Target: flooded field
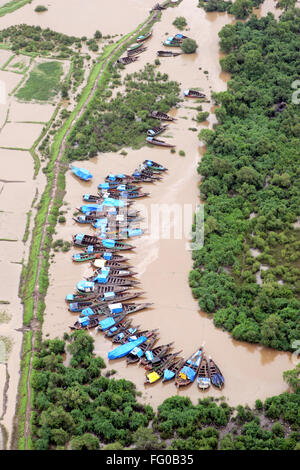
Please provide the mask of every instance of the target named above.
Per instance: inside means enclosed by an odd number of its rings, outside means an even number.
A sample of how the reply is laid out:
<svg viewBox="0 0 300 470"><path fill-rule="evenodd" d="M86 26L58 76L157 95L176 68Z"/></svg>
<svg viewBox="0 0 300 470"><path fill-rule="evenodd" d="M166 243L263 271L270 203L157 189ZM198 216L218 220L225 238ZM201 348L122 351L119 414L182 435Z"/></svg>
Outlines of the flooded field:
<svg viewBox="0 0 300 470"><path fill-rule="evenodd" d="M38 13L34 11L37 5L40 5L40 0L35 0L30 3L10 14L0 18L0 29L5 28L10 26L24 23L54 30L63 33L80 37L85 35L90 37L94 34L96 30L100 30L104 35L126 34L137 27L141 23L145 20L148 12L155 3L153 0L113 0L109 2L106 0L49 0L46 5L48 11Z"/></svg>
<svg viewBox="0 0 300 470"><path fill-rule="evenodd" d="M182 350L183 356L188 356L203 343L208 355L212 355L223 371L226 379L226 388L221 392L211 389L207 395L219 396L224 395L230 404L235 405L239 403L252 405L257 398L261 399L282 392L287 388L282 378L282 372L293 365L288 354L280 353L258 346L233 341L229 335L214 327L212 319L200 311L188 285L188 276L192 265L191 254L188 250L188 239L184 233L171 233L170 238L155 238L148 227L149 234L139 239L133 239L131 243L137 247L130 256L130 262L136 269L141 288L147 294L137 302L154 302L153 308L139 313L133 318L134 324L139 324L146 328L159 328L159 343L164 344L174 340L174 350ZM72 174L67 174L67 223L57 227L57 237L70 241L72 234L80 232L91 233L91 229L81 227L70 220L75 208L81 205L83 193L95 193L97 184L109 173L119 172L130 173L147 157L166 165L169 170L162 182L143 187L152 194L140 204L134 205L148 215L151 228L151 213L159 204L174 205L182 211L187 226L191 227L193 212L199 202L199 177L195 171L203 150L196 133L189 129L195 126L198 130L215 122L215 116L211 114L208 122L199 125L193 119L196 115L193 102L185 99L179 110L173 110L176 121L170 125L166 133L168 140L176 145L177 154L171 154L168 149L148 148L137 150L126 149L128 155L124 157L119 154L105 154L79 165L89 169L95 177L93 183L79 183ZM160 58L160 72L169 74L169 79L180 81L182 89L197 87L207 94L209 102L203 104L203 110L214 110L210 97L211 91L225 90L228 75L221 72L219 62L218 31L234 19L226 14L206 14L203 10L196 8L197 1L184 0L178 8L164 12L162 21L153 27L153 38L147 42L147 50L137 62L129 65L123 73L131 73L142 68L148 62L153 62L165 36L178 31L171 25L176 16L184 16L188 23L188 35L197 40L199 47L196 54L171 58ZM77 282L93 272L88 266L73 266L70 253L57 253L50 270L50 285L46 301L46 314L43 331L51 337L60 336L75 322L76 316L69 313L63 299L67 293L73 292ZM157 384L148 388L143 385L145 377L143 369L136 366L127 366L123 359L108 365L118 371L116 377L124 377L134 382L142 393L144 401L156 406L169 396L179 393L190 397L193 401L202 396L195 385L177 393L174 384ZM101 334L94 331L96 353L105 358L112 345ZM179 156L178 150L184 150L185 156ZM171 228L176 222L171 217Z"/></svg>

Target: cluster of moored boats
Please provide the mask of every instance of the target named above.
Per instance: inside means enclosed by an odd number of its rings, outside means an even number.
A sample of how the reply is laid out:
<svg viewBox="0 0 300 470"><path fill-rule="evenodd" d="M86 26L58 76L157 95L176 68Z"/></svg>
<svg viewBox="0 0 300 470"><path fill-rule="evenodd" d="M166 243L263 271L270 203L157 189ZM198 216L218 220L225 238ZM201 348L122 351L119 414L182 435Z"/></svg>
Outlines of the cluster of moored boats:
<svg viewBox="0 0 300 470"><path fill-rule="evenodd" d="M205 359L202 346L187 361L178 355L182 352L171 352L173 343L155 346L158 336L158 329L142 330L140 325L134 326L128 315L151 307L152 303L138 303L132 302L145 292L132 290L140 282L132 278L136 273L122 252L132 250L134 246L123 241L131 237L142 235L142 231L138 225L141 219L139 212L132 209L131 205L136 198L146 197L150 194L143 191L139 183L151 183L161 180L167 168L151 160L145 160L131 175L119 174L109 174L103 183L98 184L98 195L85 194L83 198L84 202L74 219L78 224L90 225L97 230L96 235L90 235L79 233L73 236L73 245L82 249L71 256L75 263L91 262L94 271L93 275L77 283L77 292L66 296L69 312L80 314L71 329L84 330L95 328L117 345L107 356L111 360L126 356L127 363L138 363L146 368L146 383L152 384L160 380L164 382L175 379L176 386L180 387L192 383L197 378L198 388L205 389L212 385L221 388L224 383L224 379L218 367L211 359ZM85 172L78 172L77 176L85 180Z"/></svg>

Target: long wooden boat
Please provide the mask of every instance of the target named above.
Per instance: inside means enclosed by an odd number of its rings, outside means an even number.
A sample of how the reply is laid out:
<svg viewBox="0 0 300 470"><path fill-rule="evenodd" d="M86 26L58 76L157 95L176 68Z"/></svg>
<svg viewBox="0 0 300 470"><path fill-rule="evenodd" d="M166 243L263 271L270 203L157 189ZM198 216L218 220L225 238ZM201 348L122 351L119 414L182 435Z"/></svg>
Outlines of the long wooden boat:
<svg viewBox="0 0 300 470"><path fill-rule="evenodd" d="M135 276L137 273L138 272L134 272L128 269L124 269L110 268L109 273L110 276L117 277L128 277ZM94 274L92 276L85 278L89 281L93 281L97 275L102 273L102 269L100 267L98 271L97 269Z"/></svg>
<svg viewBox="0 0 300 470"><path fill-rule="evenodd" d="M140 326L139 324L138 326L130 328L127 329L113 336L111 339L114 344L125 344L130 338L130 340L134 340L149 333L149 330L145 330L141 331L140 328L139 330Z"/></svg>
<svg viewBox="0 0 300 470"><path fill-rule="evenodd" d="M179 353L177 352L175 353L169 354L165 356L161 362L155 367L151 368L151 370L146 369L146 379L144 383L145 385L148 384L152 384L164 378L164 371L167 369L172 367L180 361L177 357Z"/></svg>
<svg viewBox="0 0 300 470"><path fill-rule="evenodd" d="M125 343L118 346L113 350L108 353L108 359L112 360L117 359L123 357L127 355L135 348L146 342L150 342L152 336L156 330L151 330L153 331L150 331L144 335L140 336L135 340L130 340Z"/></svg>
<svg viewBox="0 0 300 470"><path fill-rule="evenodd" d="M199 370L201 364L203 348L201 346L191 357L186 360L183 367L176 373L175 383L177 387L185 386L191 383L195 380Z"/></svg>
<svg viewBox="0 0 300 470"><path fill-rule="evenodd" d="M127 53L131 54L130 53L137 50L141 48L143 44L141 43L135 43L133 44L127 48Z"/></svg>
<svg viewBox="0 0 300 470"><path fill-rule="evenodd" d="M108 276L106 279L105 285L109 287L112 286L134 286L141 283L137 280L132 280L127 278L117 277Z"/></svg>
<svg viewBox="0 0 300 470"><path fill-rule="evenodd" d="M205 94L200 92L196 90L194 90L188 89L190 90L185 90L183 93L185 97L198 98L205 98L206 96Z"/></svg>
<svg viewBox="0 0 300 470"><path fill-rule="evenodd" d="M96 297L97 299L97 294L96 292L93 292L89 293L81 293L71 294L67 294L65 298L66 302L70 303L71 302L80 302L93 301Z"/></svg>
<svg viewBox="0 0 300 470"><path fill-rule="evenodd" d="M160 134L165 131L168 127L168 125L162 125L160 126L150 128L152 129L147 130L147 136L152 137L154 137Z"/></svg>
<svg viewBox="0 0 300 470"><path fill-rule="evenodd" d="M134 56L126 56L119 58L116 63L119 64L127 65L138 60L138 57Z"/></svg>
<svg viewBox="0 0 300 470"><path fill-rule="evenodd" d="M127 356L126 359L127 364L130 364L138 362L141 357L149 350L150 350L157 340L158 336L158 333L153 333L153 335L145 342L138 347L133 349Z"/></svg>
<svg viewBox="0 0 300 470"><path fill-rule="evenodd" d="M113 240L107 239L103 240L97 236L93 236L82 234L78 234L73 236L73 241L74 245L84 247L93 245L94 246L98 246L103 247L107 252L108 248L111 251L118 251L131 250L135 248L134 246L128 244Z"/></svg>
<svg viewBox="0 0 300 470"><path fill-rule="evenodd" d="M118 303L106 305L101 304L97 304L92 307L87 307L87 312L83 309L81 316L86 316L87 313L93 316L112 316L120 314L124 314L128 315L148 308L153 304L151 303L143 303L139 304L135 303L122 304ZM119 307L120 304L120 309Z"/></svg>
<svg viewBox="0 0 300 470"><path fill-rule="evenodd" d="M70 326L70 329L75 330L88 330L97 327L99 320L98 318L94 317L95 318L81 319L84 321L78 320L76 321L73 326Z"/></svg>
<svg viewBox="0 0 300 470"><path fill-rule="evenodd" d="M105 331L105 336L109 338L111 338L116 335L123 331L129 329L132 323L132 319L123 319L119 324L119 325L111 327L111 328Z"/></svg>
<svg viewBox="0 0 300 470"><path fill-rule="evenodd" d="M152 111L149 117L150 117L161 120L162 121L174 121L175 119L167 114L159 111Z"/></svg>
<svg viewBox="0 0 300 470"><path fill-rule="evenodd" d="M120 278L112 278L119 282L114 283L112 282L103 284L95 283L96 282L81 281L76 285L77 289L80 293L95 293L98 295L104 294L111 291L116 292L122 292L127 291L129 287L135 284L130 284L127 280Z"/></svg>
<svg viewBox="0 0 300 470"><path fill-rule="evenodd" d="M156 52L159 57L173 57L178 56L182 54L181 52L175 52L164 50L160 50Z"/></svg>
<svg viewBox="0 0 300 470"><path fill-rule="evenodd" d="M164 372L162 380L163 383L171 380L174 379L179 370L181 369L184 364L185 360L181 358L177 358L179 359L176 359L172 362L168 364L166 368L165 367Z"/></svg>
<svg viewBox="0 0 300 470"><path fill-rule="evenodd" d="M107 254L108 260L111 262L123 263L127 261L129 259L127 258L126 258L121 255L117 255L104 250L100 253L95 252L89 253L74 253L71 259L75 262L83 262L97 260L97 259L106 260L105 255L106 254ZM112 256L108 257L108 252L110 256L111 255Z"/></svg>
<svg viewBox="0 0 300 470"><path fill-rule="evenodd" d="M166 39L163 43L164 46L169 47L181 47L182 41L172 39L172 40L170 39Z"/></svg>
<svg viewBox="0 0 300 470"><path fill-rule="evenodd" d="M93 268L96 269L103 268L124 269L128 269L134 267L131 265L126 264L128 263L123 263L115 261L106 260L102 259L97 259L92 263L91 263Z"/></svg>
<svg viewBox="0 0 300 470"><path fill-rule="evenodd" d="M153 137L147 137L146 140L146 142L150 144L160 146L167 147L171 148L176 146L175 145L167 143L161 140L157 139Z"/></svg>
<svg viewBox="0 0 300 470"><path fill-rule="evenodd" d="M103 319L99 319L99 316L97 315L98 320L98 324L97 331L105 332L115 326L117 326L124 321L125 316L126 318L126 313L122 313L109 317L107 317Z"/></svg>
<svg viewBox="0 0 300 470"><path fill-rule="evenodd" d="M213 358L209 357L208 364L210 380L212 385L216 387L221 389L223 386L225 382L225 380L219 368L216 364L212 359Z"/></svg>
<svg viewBox="0 0 300 470"><path fill-rule="evenodd" d="M168 169L162 165L152 160L151 160L147 159L149 160L144 160L143 165L154 170L161 172L167 171Z"/></svg>
<svg viewBox="0 0 300 470"><path fill-rule="evenodd" d="M136 40L137 43L139 43L143 42L152 36L152 30L147 33L143 35L138 36Z"/></svg>
<svg viewBox="0 0 300 470"><path fill-rule="evenodd" d="M133 56L138 55L146 51L147 49L147 47L141 47L137 49L134 49L130 51L127 50L127 54L129 57ZM139 44L142 46L143 46L143 43Z"/></svg>
<svg viewBox="0 0 300 470"><path fill-rule="evenodd" d="M140 358L139 364L143 366L150 364L153 366L158 363L160 362L162 357L167 354L168 351L174 343L175 342L171 342L165 345L160 345L151 350L148 351L148 354Z"/></svg>
<svg viewBox="0 0 300 470"><path fill-rule="evenodd" d="M84 300L76 302L69 303L69 311L74 312L80 312L85 309L89 307L92 309L99 306L107 305L113 302L118 302L122 303L139 297L145 294L145 292L123 292L117 293L113 292L109 292L103 295L97 296L90 300Z"/></svg>
<svg viewBox="0 0 300 470"><path fill-rule="evenodd" d="M198 372L197 381L198 388L202 389L203 390L208 389L210 386L210 376L209 371L208 362L205 356L203 354L200 367Z"/></svg>

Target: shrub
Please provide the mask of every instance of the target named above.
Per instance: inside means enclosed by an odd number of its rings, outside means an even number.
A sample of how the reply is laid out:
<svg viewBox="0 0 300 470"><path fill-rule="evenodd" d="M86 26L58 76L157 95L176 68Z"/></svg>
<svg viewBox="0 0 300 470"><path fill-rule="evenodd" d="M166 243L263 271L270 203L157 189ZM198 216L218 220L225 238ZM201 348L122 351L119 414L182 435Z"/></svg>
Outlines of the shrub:
<svg viewBox="0 0 300 470"><path fill-rule="evenodd" d="M183 40L181 47L182 51L187 54L195 53L198 46L195 40L187 38L188 39Z"/></svg>

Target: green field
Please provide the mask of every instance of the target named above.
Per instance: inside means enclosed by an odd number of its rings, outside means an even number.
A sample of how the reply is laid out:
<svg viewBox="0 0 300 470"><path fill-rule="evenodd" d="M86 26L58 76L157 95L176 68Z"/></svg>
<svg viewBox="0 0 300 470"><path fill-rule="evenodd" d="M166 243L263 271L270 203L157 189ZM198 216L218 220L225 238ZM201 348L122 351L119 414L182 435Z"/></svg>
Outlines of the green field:
<svg viewBox="0 0 300 470"><path fill-rule="evenodd" d="M63 73L63 69L61 63L55 61L38 64L31 72L28 79L23 87L16 94L17 98L27 101L36 100L43 101L47 101L55 96L58 92L60 88L60 80Z"/></svg>

